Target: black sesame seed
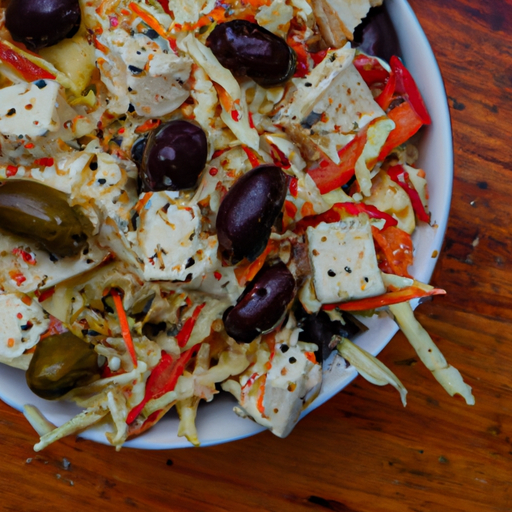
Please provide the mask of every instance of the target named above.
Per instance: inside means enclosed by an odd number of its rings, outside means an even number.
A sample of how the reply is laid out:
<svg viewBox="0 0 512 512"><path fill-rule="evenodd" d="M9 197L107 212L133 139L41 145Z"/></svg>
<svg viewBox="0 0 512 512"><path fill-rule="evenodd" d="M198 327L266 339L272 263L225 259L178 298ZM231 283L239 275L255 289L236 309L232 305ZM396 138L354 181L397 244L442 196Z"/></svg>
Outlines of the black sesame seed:
<svg viewBox="0 0 512 512"><path fill-rule="evenodd" d="M97 180L100 185L104 185L106 183L106 179L100 178L102 179L99 179Z"/></svg>
<svg viewBox="0 0 512 512"><path fill-rule="evenodd" d="M336 272L335 272L331 269L329 270L327 271L329 272L327 272L330 277L334 277L336 276Z"/></svg>
<svg viewBox="0 0 512 512"><path fill-rule="evenodd" d="M9 117L15 115L16 113L16 109L14 108L10 108L12 109L9 109L6 115Z"/></svg>
<svg viewBox="0 0 512 512"><path fill-rule="evenodd" d="M348 273L352 273L352 269L349 267L347 266L343 269Z"/></svg>
<svg viewBox="0 0 512 512"><path fill-rule="evenodd" d="M46 81L44 80L39 80L33 83L40 89L42 89L46 87L47 85Z"/></svg>
<svg viewBox="0 0 512 512"><path fill-rule="evenodd" d="M289 362L292 364L296 363L296 361L297 361L295 357L293 357L293 356L289 358Z"/></svg>
<svg viewBox="0 0 512 512"><path fill-rule="evenodd" d="M280 347L280 349L282 353L286 353L289 349L289 346L285 344L282 344Z"/></svg>
<svg viewBox="0 0 512 512"><path fill-rule="evenodd" d="M143 71L142 69L132 65L129 65L128 68L130 72L134 75L137 75L142 73Z"/></svg>

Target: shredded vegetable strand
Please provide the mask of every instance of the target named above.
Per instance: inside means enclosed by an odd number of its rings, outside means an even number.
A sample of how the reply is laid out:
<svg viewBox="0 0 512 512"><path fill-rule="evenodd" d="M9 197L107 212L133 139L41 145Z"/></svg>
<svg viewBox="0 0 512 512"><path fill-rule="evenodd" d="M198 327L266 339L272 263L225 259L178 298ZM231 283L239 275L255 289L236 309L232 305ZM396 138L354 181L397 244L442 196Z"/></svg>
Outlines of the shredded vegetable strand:
<svg viewBox="0 0 512 512"><path fill-rule="evenodd" d="M475 405L475 399L471 392L472 388L465 383L459 371L452 366L448 364L446 360L427 332L415 318L411 305L407 302L405 303L390 305L389 308L394 316L402 331L409 341L424 364L432 373L436 379L451 396L458 394L462 396L468 405Z"/></svg>
<svg viewBox="0 0 512 512"><path fill-rule="evenodd" d="M131 334L130 329L127 318L126 313L123 306L122 300L118 292L113 288L110 293L113 299L116 310L118 316L119 322L121 328L122 336L132 360L133 364L136 369L137 366L137 358L133 341Z"/></svg>
<svg viewBox="0 0 512 512"><path fill-rule="evenodd" d="M341 342L337 346L338 353L351 364L356 368L360 375L370 382L376 385L382 386L390 384L400 393L401 400L404 407L406 406L406 400L407 390L393 372L380 361L365 350L356 345L346 338L342 338Z"/></svg>

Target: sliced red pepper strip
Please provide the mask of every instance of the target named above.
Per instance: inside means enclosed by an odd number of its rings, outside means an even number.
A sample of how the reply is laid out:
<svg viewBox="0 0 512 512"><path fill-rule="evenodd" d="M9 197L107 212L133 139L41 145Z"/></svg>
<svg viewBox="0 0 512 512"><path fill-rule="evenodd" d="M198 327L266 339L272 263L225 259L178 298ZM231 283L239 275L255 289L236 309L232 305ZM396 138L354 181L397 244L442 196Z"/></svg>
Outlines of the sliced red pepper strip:
<svg viewBox="0 0 512 512"><path fill-rule="evenodd" d="M397 291L389 292L378 296L340 303L323 305L321 308L328 311L337 308L343 311L360 311L371 310L382 307L403 302L422 297L447 294L445 290L435 288L428 291L415 286L410 286Z"/></svg>
<svg viewBox="0 0 512 512"><path fill-rule="evenodd" d="M199 348L200 344L197 344L192 347L181 354L179 358L175 359L170 355L162 350L161 360L153 369L146 382L145 395L142 401L131 410L127 416L126 423L131 424L135 420L149 400L158 398L171 391L173 391L179 378L183 373L188 363L194 354Z"/></svg>
<svg viewBox="0 0 512 512"><path fill-rule="evenodd" d="M392 70L384 88L381 92L375 99L375 100L384 111L388 109L393 99L393 96L395 92L396 84L396 75Z"/></svg>
<svg viewBox="0 0 512 512"><path fill-rule="evenodd" d="M408 172L404 169L402 165L396 165L389 168L387 172L390 178L396 183L401 186L408 195L411 201L412 206L419 220L427 223L431 220L425 208L416 189L411 185Z"/></svg>
<svg viewBox="0 0 512 512"><path fill-rule="evenodd" d="M376 84L385 84L391 74L382 66L377 58L363 54L359 54L354 58L353 63L361 75L366 84L370 87Z"/></svg>
<svg viewBox="0 0 512 512"><path fill-rule="evenodd" d="M111 288L110 293L113 299L119 321L123 339L126 345L128 351L131 357L133 364L136 369L137 366L137 359L133 342L131 335L130 329L125 311L123 306L122 299L117 290Z"/></svg>
<svg viewBox="0 0 512 512"><path fill-rule="evenodd" d="M423 124L423 122L408 101L405 101L388 112L388 117L395 123L395 127L390 133L379 154L378 160L382 161L394 149L405 142L419 130Z"/></svg>
<svg viewBox="0 0 512 512"><path fill-rule="evenodd" d="M16 71L28 82L36 81L40 79L47 79L54 80L56 77L48 71L40 67L25 57L10 48L0 40L0 60L11 67Z"/></svg>
<svg viewBox="0 0 512 512"><path fill-rule="evenodd" d="M344 212L354 216L365 213L371 218L386 220L383 229L397 225L398 221L390 215L377 209L375 206L362 203L354 203L346 202L344 203L336 203L327 211L321 214L303 218L297 224L293 232L300 234L304 233L308 227L314 227L322 222L329 223L337 222L341 220Z"/></svg>
<svg viewBox="0 0 512 512"><path fill-rule="evenodd" d="M321 194L325 194L346 184L352 177L355 173L355 166L357 161L364 149L367 139L367 133L368 125L356 135L356 137L341 149L338 153L340 159L340 163L336 164L325 155L316 167L307 171L319 189Z"/></svg>
<svg viewBox="0 0 512 512"><path fill-rule="evenodd" d="M398 95L402 96L409 102L416 113L421 120L423 124L431 124L431 119L428 112L420 92L411 74L397 56L392 56L390 62L392 72L396 78L396 84L395 91Z"/></svg>
<svg viewBox="0 0 512 512"><path fill-rule="evenodd" d="M191 317L186 320L182 328L176 337L178 344L181 348L185 346L189 340L193 329L197 319L201 311L206 304L204 303L196 307Z"/></svg>

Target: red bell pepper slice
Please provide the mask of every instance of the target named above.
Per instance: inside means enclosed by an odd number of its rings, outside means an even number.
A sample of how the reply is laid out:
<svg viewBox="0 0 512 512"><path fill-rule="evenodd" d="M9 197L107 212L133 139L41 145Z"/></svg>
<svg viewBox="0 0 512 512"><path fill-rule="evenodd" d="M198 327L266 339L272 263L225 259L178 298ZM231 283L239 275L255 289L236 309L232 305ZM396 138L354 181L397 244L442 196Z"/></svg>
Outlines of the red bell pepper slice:
<svg viewBox="0 0 512 512"><path fill-rule="evenodd" d="M153 369L146 382L145 395L142 401L131 410L128 415L126 421L127 425L133 423L148 401L154 399L158 398L171 391L173 391L179 378L183 373L189 361L199 348L200 344L197 344L186 351L182 353L178 359L175 359L170 355L163 351L160 362Z"/></svg>
<svg viewBox="0 0 512 512"><path fill-rule="evenodd" d="M340 303L323 305L322 308L327 311L337 308L343 311L363 311L370 310L419 298L430 296L447 294L445 290L434 288L430 290L426 290L415 286L410 286L399 290L386 293L378 296Z"/></svg>
<svg viewBox="0 0 512 512"><path fill-rule="evenodd" d="M376 84L385 84L388 80L390 73L382 66L377 58L363 54L359 54L354 58L353 63L361 75L366 84L370 87Z"/></svg>
<svg viewBox="0 0 512 512"><path fill-rule="evenodd" d="M396 76L393 71L389 76L389 77L384 88L381 92L375 99L375 100L384 111L388 109L393 99L393 96L395 92L396 84Z"/></svg>
<svg viewBox="0 0 512 512"><path fill-rule="evenodd" d="M378 160L382 161L388 156L391 151L408 140L410 138L420 129L423 124L423 122L408 101L405 101L388 112L388 117L395 123L395 127L390 133L379 154Z"/></svg>
<svg viewBox="0 0 512 512"><path fill-rule="evenodd" d="M431 120L420 92L411 74L402 63L398 57L392 55L390 62L392 73L396 78L396 83L395 90L396 94L405 98L409 102L416 113L423 123L424 124L431 124Z"/></svg>
<svg viewBox="0 0 512 512"><path fill-rule="evenodd" d="M300 234L304 233L308 227L314 227L322 222L329 223L337 222L341 220L344 213L355 216L365 212L370 218L381 219L385 220L384 228L397 225L397 220L390 215L377 209L375 206L362 203L354 203L346 202L344 203L337 203L332 206L332 208L322 214L306 217L300 220L297 224L293 232Z"/></svg>
<svg viewBox="0 0 512 512"><path fill-rule="evenodd" d="M182 348L186 345L190 338L193 329L197 319L201 311L204 307L206 303L204 303L196 307L191 317L186 320L182 328L176 337L179 346Z"/></svg>
<svg viewBox="0 0 512 512"><path fill-rule="evenodd" d="M419 220L427 223L431 220L425 208L416 189L411 185L408 172L404 169L402 165L396 165L389 168L387 172L390 178L396 183L401 186L408 195L411 201L412 206Z"/></svg>
<svg viewBox="0 0 512 512"><path fill-rule="evenodd" d="M56 78L53 74L37 65L25 57L21 55L0 40L0 60L12 68L22 76L28 83L42 79L48 79L53 80Z"/></svg>
<svg viewBox="0 0 512 512"><path fill-rule="evenodd" d="M342 148L338 153L340 159L340 163L336 164L325 155L316 167L307 171L317 186L321 194L325 194L344 185L351 179L355 172L355 166L357 161L364 149L367 139L367 133L368 125L357 134L355 138Z"/></svg>

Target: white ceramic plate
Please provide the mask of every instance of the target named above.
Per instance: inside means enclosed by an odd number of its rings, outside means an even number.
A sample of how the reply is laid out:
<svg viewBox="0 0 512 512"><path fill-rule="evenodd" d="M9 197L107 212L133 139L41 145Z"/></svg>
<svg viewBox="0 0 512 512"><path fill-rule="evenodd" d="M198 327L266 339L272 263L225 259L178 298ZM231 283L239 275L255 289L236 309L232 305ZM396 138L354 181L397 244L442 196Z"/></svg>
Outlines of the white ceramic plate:
<svg viewBox="0 0 512 512"><path fill-rule="evenodd" d="M428 282L435 266L436 256L440 250L448 218L451 198L453 173L453 157L450 118L444 86L437 63L423 30L406 0L386 0L387 6L399 36L405 62L418 84L432 119L432 125L425 130L420 146L420 166L426 171L429 187L429 202L434 228L422 226L415 232L414 240L416 249L414 265L411 273L419 280ZM226 394L203 406L198 411L197 428L201 445L206 446L232 441L258 433L264 429L251 421L239 418L232 410L235 401ZM0 398L10 406L22 411L23 404L32 404L38 407L49 420L58 426L82 410L69 403L44 401L31 393L25 383L24 372L0 364ZM126 442L124 446L147 449L168 449L192 446L186 439L177 437L178 419L176 413L171 412L151 430L136 439ZM356 372L353 367L346 369L340 358L332 358L324 373L324 381L320 396L301 414L304 416L339 392L355 378ZM396 324L387 316L380 318L374 317L367 323L371 329L358 338L357 343L375 356L385 347L397 330ZM82 433L84 438L107 444L104 433L108 427L99 427Z"/></svg>

